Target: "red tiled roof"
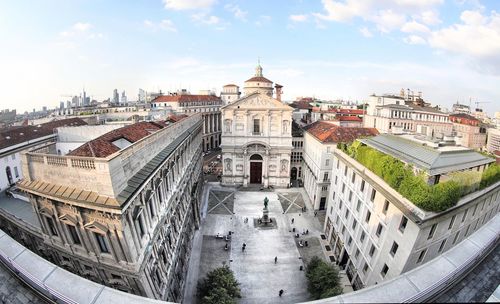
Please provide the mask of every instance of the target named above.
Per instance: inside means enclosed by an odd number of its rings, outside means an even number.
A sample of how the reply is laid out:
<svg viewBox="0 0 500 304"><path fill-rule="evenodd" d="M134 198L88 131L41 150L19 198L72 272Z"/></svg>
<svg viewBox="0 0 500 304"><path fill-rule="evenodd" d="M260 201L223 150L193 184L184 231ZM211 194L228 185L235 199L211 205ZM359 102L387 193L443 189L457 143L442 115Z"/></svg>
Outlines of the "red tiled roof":
<svg viewBox="0 0 500 304"><path fill-rule="evenodd" d="M71 118L67 119L58 120L38 125L20 126L13 127L1 130L0 133L0 149L2 149L28 141L32 140L53 134L58 127L71 126L78 126L87 125L86 122L79 118Z"/></svg>
<svg viewBox="0 0 500 304"><path fill-rule="evenodd" d="M299 101L295 101L291 104L290 105L291 107L301 109L311 109L312 107L309 103L309 102L305 100L301 100Z"/></svg>
<svg viewBox="0 0 500 304"><path fill-rule="evenodd" d="M163 124L156 122L139 122L109 132L97 138L86 143L69 153L67 154L73 156L97 157L101 158L106 157L120 150L113 142L120 139L124 139L132 143L138 141L154 132L164 128Z"/></svg>
<svg viewBox="0 0 500 304"><path fill-rule="evenodd" d="M155 98L152 102L192 102L213 101L220 101L222 102L220 98L216 96L212 95L163 95Z"/></svg>
<svg viewBox="0 0 500 304"><path fill-rule="evenodd" d="M166 121L174 123L179 121L189 116L185 114L177 115L176 115L173 114L169 116Z"/></svg>
<svg viewBox="0 0 500 304"><path fill-rule="evenodd" d="M318 121L305 127L305 131L309 133L322 142L327 143L340 143L338 142L346 143L351 142L358 138L378 135L379 133L376 128L368 128L346 127L337 126L333 124L326 122L322 121Z"/></svg>
<svg viewBox="0 0 500 304"><path fill-rule="evenodd" d="M480 123L480 120L473 116L468 114L462 113L458 113L456 114L450 114L449 117L450 121L455 122L461 124L471 125L476 126Z"/></svg>
<svg viewBox="0 0 500 304"><path fill-rule="evenodd" d="M366 112L362 109L355 109L335 108L326 110L322 110L318 107L314 107L313 112L335 113L341 114L356 115L364 115L365 113Z"/></svg>
<svg viewBox="0 0 500 304"><path fill-rule="evenodd" d="M336 119L340 121L351 121L362 122L362 119L356 116L336 116Z"/></svg>
<svg viewBox="0 0 500 304"><path fill-rule="evenodd" d="M266 78L261 76L257 76L253 77L245 81L246 82L260 82L269 83L273 83L273 82Z"/></svg>

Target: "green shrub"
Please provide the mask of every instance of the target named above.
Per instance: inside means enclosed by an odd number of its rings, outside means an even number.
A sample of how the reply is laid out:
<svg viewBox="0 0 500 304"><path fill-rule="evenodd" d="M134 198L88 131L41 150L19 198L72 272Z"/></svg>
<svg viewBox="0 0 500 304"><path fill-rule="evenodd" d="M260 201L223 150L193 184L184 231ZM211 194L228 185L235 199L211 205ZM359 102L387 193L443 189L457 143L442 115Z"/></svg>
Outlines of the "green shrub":
<svg viewBox="0 0 500 304"><path fill-rule="evenodd" d="M499 181L500 179L500 165L499 165L495 163L495 164L490 165L483 173L481 178L480 187L481 189L493 184Z"/></svg>
<svg viewBox="0 0 500 304"><path fill-rule="evenodd" d="M198 285L198 296L201 304L214 304L218 303L227 304L235 304L236 302L235 298L240 298L241 294L239 284L235 278L231 269L227 265L215 269L208 273L205 279Z"/></svg>
<svg viewBox="0 0 500 304"><path fill-rule="evenodd" d="M333 265L325 262L316 256L311 259L306 268L306 277L308 281L308 290L310 294L313 299L319 299L331 297L338 295L342 293L342 287L340 283L340 277L337 268Z"/></svg>

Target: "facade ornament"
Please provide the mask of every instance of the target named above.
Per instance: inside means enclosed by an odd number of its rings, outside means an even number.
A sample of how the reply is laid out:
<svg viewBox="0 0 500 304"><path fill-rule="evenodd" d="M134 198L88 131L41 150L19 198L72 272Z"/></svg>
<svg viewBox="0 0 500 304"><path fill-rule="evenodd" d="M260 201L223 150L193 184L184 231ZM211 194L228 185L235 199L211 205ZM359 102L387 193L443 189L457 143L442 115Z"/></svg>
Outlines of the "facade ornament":
<svg viewBox="0 0 500 304"><path fill-rule="evenodd" d="M286 174L288 170L287 171L288 165L288 160L282 159L280 163L281 165L281 173L282 173Z"/></svg>

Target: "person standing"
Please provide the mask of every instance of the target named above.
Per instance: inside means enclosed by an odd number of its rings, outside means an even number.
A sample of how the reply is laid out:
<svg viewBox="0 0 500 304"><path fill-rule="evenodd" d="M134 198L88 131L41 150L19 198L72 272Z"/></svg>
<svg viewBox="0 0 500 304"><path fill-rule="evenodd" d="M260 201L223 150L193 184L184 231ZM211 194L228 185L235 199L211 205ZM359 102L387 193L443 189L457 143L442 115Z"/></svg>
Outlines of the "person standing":
<svg viewBox="0 0 500 304"><path fill-rule="evenodd" d="M281 297L284 292L284 291L282 288L279 292L279 297Z"/></svg>
<svg viewBox="0 0 500 304"><path fill-rule="evenodd" d="M294 218L292 218L291 221L292 224L294 224Z"/></svg>
<svg viewBox="0 0 500 304"><path fill-rule="evenodd" d="M276 264L278 259L277 260L277 255L274 259L274 263Z"/></svg>

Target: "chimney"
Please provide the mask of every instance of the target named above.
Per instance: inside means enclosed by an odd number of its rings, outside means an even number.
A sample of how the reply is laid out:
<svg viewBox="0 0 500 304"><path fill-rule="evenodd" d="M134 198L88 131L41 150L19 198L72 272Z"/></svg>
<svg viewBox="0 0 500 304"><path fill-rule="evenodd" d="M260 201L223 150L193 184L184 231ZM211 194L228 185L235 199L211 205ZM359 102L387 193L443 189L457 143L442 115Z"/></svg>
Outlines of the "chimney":
<svg viewBox="0 0 500 304"><path fill-rule="evenodd" d="M276 99L281 102L282 87L284 86L277 84L275 84L276 95Z"/></svg>

